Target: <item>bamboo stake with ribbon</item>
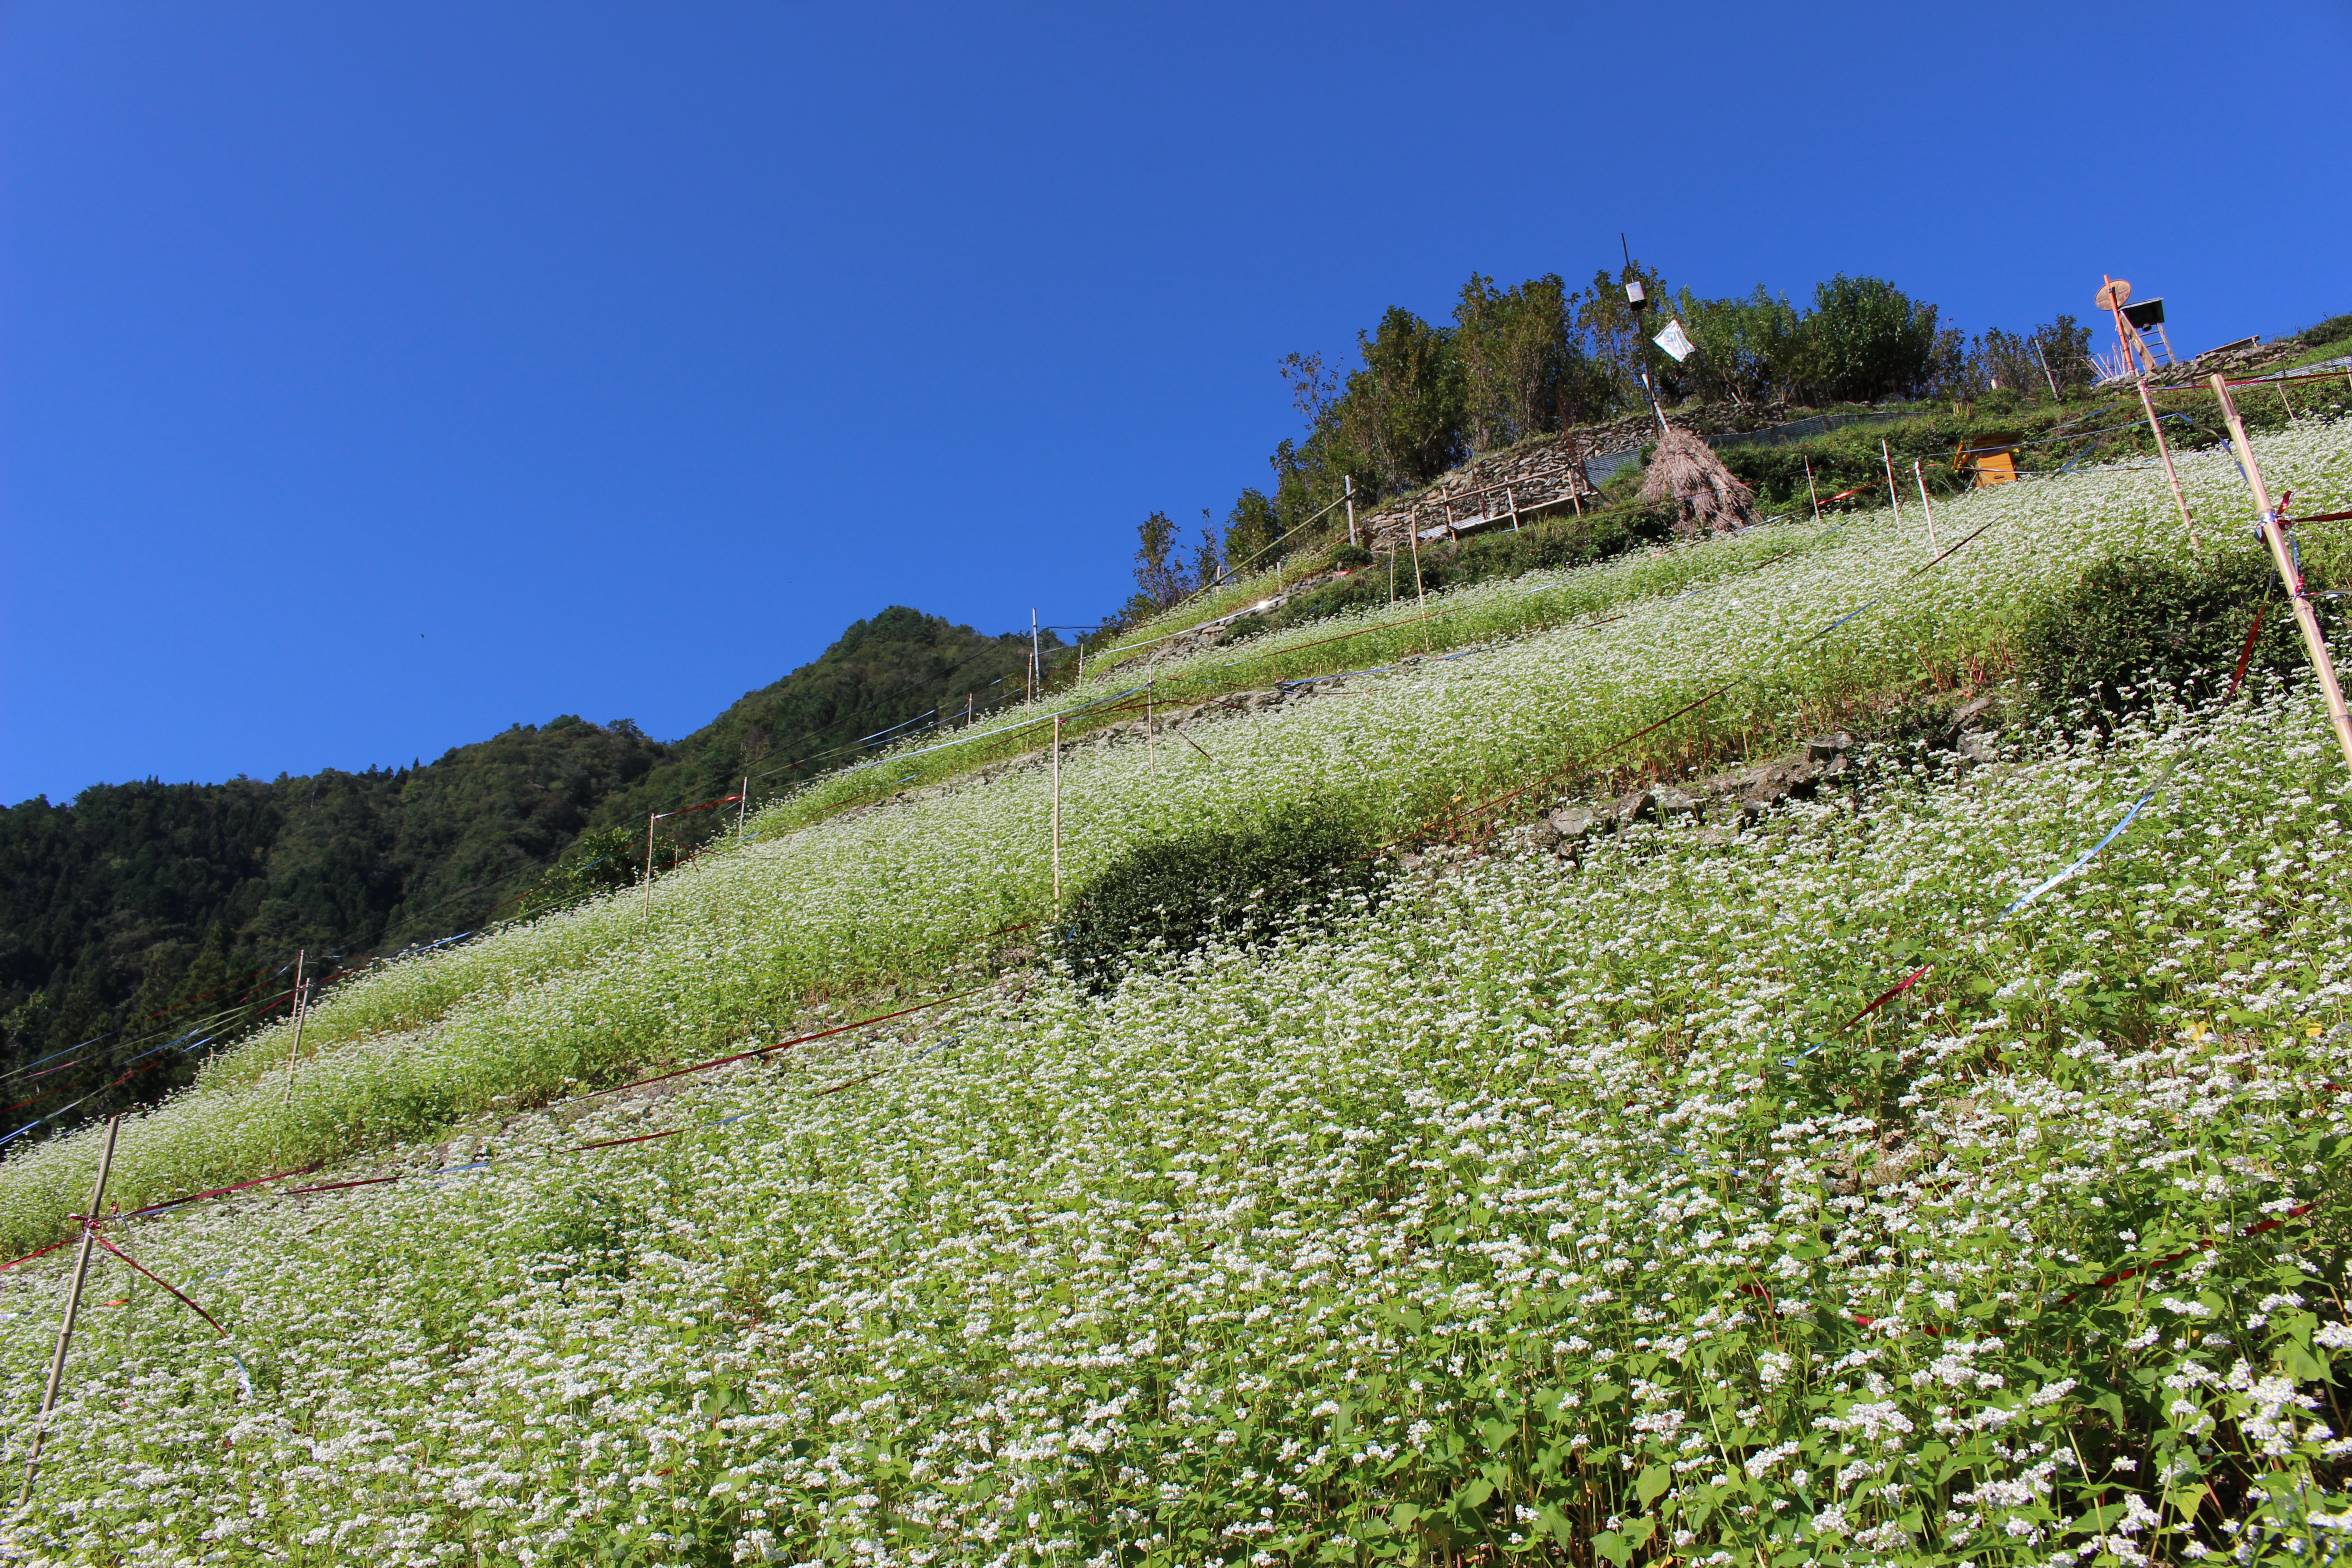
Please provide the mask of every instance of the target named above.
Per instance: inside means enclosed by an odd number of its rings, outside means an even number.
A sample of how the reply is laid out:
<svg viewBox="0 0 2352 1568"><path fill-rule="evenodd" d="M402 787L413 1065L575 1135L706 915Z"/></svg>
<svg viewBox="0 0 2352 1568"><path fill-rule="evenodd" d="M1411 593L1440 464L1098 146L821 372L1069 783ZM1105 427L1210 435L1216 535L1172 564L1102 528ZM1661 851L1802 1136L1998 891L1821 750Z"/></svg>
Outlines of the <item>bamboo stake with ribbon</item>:
<svg viewBox="0 0 2352 1568"><path fill-rule="evenodd" d="M2241 468L2259 511L2257 531L2268 547L2321 686L2334 732L2348 766L2352 768L2352 720L2326 642L2276 508L2273 503L2225 377L2217 374L2210 377Z"/></svg>

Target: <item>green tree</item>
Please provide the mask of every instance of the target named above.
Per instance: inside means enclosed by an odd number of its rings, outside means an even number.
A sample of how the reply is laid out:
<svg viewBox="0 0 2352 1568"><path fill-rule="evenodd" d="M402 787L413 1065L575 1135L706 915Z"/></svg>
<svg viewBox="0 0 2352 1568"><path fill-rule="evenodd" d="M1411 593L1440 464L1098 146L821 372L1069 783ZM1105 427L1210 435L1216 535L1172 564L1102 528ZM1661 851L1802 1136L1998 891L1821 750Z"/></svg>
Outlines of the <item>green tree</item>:
<svg viewBox="0 0 2352 1568"><path fill-rule="evenodd" d="M1558 427L1570 408L1591 400L1592 376L1570 316L1576 301L1556 273L1528 280L1508 290L1496 289L1492 279L1475 274L1463 289L1455 309L1454 352L1462 371L1464 416L1473 449L1487 450Z"/></svg>
<svg viewBox="0 0 2352 1568"><path fill-rule="evenodd" d="M1674 303L1674 310L1698 351L1682 367L1680 374L1706 395L1749 407L1786 392L1789 375L1799 356L1801 322L1796 309L1783 297L1774 297L1759 283L1749 296L1702 300L1685 288Z"/></svg>
<svg viewBox="0 0 2352 1568"><path fill-rule="evenodd" d="M1641 379L1646 372L1659 386L1673 394L1684 379L1679 365L1649 340L1664 325L1656 308L1635 312L1624 296L1625 284L1640 281L1653 305L1663 306L1668 296L1663 275L1634 258L1613 275L1605 269L1596 271L1589 292L1580 295L1574 321L1605 374L1610 409L1646 407L1648 402Z"/></svg>
<svg viewBox="0 0 2352 1568"><path fill-rule="evenodd" d="M1863 402L1913 393L1927 385L1934 368L1938 338L1936 306L1913 300L1887 280L1868 277L1851 278L1842 273L1816 286L1814 307L1805 319L1800 378L1819 396L1835 400Z"/></svg>
<svg viewBox="0 0 2352 1568"><path fill-rule="evenodd" d="M1236 572L1252 569L1267 557L1273 547L1285 536L1277 509L1265 494L1255 489L1245 489L1228 514L1224 532L1224 556Z"/></svg>
<svg viewBox="0 0 2352 1568"><path fill-rule="evenodd" d="M1347 376L1346 392L1335 412L1349 444L1370 454L1378 464L1385 489L1399 489L1424 484L1455 464L1463 454L1462 384L1449 333L1400 307L1391 307L1373 333L1359 333L1362 367Z"/></svg>
<svg viewBox="0 0 2352 1568"><path fill-rule="evenodd" d="M1156 608L1164 608L1183 596L1183 573L1174 555L1179 529L1164 512L1154 510L1138 527L1139 546L1134 556L1134 574L1139 596Z"/></svg>

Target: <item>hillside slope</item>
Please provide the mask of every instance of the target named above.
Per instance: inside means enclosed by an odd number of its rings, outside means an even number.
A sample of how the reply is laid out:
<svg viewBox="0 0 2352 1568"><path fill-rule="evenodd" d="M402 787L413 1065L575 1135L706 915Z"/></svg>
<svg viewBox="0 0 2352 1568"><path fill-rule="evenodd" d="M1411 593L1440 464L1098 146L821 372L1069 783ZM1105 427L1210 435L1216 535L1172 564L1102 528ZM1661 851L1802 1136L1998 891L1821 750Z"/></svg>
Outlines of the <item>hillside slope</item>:
<svg viewBox="0 0 2352 1568"><path fill-rule="evenodd" d="M544 726L521 725L418 766L215 784L93 785L65 805L38 799L0 810L0 1081L63 1053L73 1073L44 1079L50 1098L20 1107L33 1116L81 1096L61 1127L153 1100L193 1080L195 1057L169 1044L233 1038L256 1017L286 1011L295 952L310 952L309 975L331 977L380 954L516 917L520 901L588 831L617 826L635 847L647 814L734 791L743 770L764 769L769 793L856 759L859 736L893 727L976 689L985 704L1020 688L1027 636L988 637L902 606L852 624L819 658L739 700L711 723L673 744L652 742L625 721L604 727L564 715ZM601 861L573 881L625 887L636 880L638 856L604 847L571 858ZM717 816L689 820L668 847L688 848Z"/></svg>
<svg viewBox="0 0 2352 1568"><path fill-rule="evenodd" d="M1145 960L1106 994L1027 952L1055 916L1053 778L1030 733L890 752L887 792L839 776L762 814L758 839L654 884L365 979L320 1009L291 1071L282 1033L221 1058L194 1091L126 1125L117 1167L122 1206L379 1149L293 1199L268 1185L108 1229L222 1321L225 1342L168 1295L114 1280L79 1346L40 1502L9 1539L27 1560L721 1562L1570 1560L2048 1562L2063 1552L2330 1551L2345 1460L2311 1425L2343 1325L2343 1215L2352 910L2340 879L2352 795L2308 695L2131 680L2119 716L2077 711L2010 680L2105 584L2221 571L2179 541L2161 473L2124 468L1969 496L1943 516L1948 558L1890 516L1776 530L1458 594L1169 661L1172 689L1349 670L1317 694L1234 712L1194 704L1174 736L1098 730L1059 763L1064 893L1116 877L1141 848L1286 825L1305 806L1385 867L1280 941ZM1637 825L1565 857L1377 858L1581 795L1762 756L1837 721L1863 730L1853 784L1746 816ZM0 1166L0 1225L30 1246L86 1200L94 1149L85 1134ZM2262 442L2263 463L2317 510L2352 505L2352 432L2315 425ZM0 1333L11 1396L29 1400L62 1279L36 1264L11 1276ZM2216 454L2183 465L2202 516L2243 515L2234 468ZM646 1068L763 1047L772 1054L613 1096L583 1096ZM2002 733L1944 750L1954 699L1990 696ZM778 1037L926 1002L931 1009L782 1049ZM2137 629L2152 659L2212 629L2164 620ZM2341 569L2342 528L2303 541L2315 576Z"/></svg>

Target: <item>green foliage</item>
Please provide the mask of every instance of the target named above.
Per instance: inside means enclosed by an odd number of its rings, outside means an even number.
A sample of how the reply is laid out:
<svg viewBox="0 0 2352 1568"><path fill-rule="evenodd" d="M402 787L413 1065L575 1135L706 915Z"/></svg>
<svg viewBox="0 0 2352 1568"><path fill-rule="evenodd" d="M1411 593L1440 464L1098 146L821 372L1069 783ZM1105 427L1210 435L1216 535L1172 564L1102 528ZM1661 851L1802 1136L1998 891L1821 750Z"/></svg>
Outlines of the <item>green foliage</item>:
<svg viewBox="0 0 2352 1568"><path fill-rule="evenodd" d="M1656 308L1635 313L1625 298L1624 286L1638 279L1654 307L1662 307L1669 295L1663 275L1635 259L1614 273L1596 270L1590 288L1577 298L1576 321L1595 359L1605 368L1610 405L1613 410L1646 406L1640 378L1643 373L1675 395L1682 384L1681 367L1654 345L1650 337L1663 325Z"/></svg>
<svg viewBox="0 0 2352 1568"><path fill-rule="evenodd" d="M625 823L583 833L535 889L520 901L516 918L530 918L637 883L644 875L646 837L643 828Z"/></svg>
<svg viewBox="0 0 2352 1568"><path fill-rule="evenodd" d="M1758 404L1782 391L1801 353L1802 319L1784 297L1774 297L1759 283L1749 297L1709 300L1696 297L1685 288L1676 300L1676 313L1698 350L1680 371L1704 395L1743 405Z"/></svg>
<svg viewBox="0 0 2352 1568"><path fill-rule="evenodd" d="M1386 488L1392 490L1424 485L1456 464L1464 455L1463 381L1449 330L1433 327L1408 310L1391 306L1374 332L1358 337L1363 368L1350 374L1339 411L1360 447L1377 458Z"/></svg>
<svg viewBox="0 0 2352 1568"><path fill-rule="evenodd" d="M756 799L867 758L876 748L862 740L933 713L941 726L961 721L969 699L975 712L1024 696L1029 646L1027 628L992 637L906 606L890 606L869 619L853 622L817 659L738 700L711 723L666 748L666 756L636 785L608 799L594 816L594 826L625 826L641 831L647 814L734 793L748 773ZM664 828L665 841L682 850L723 830L725 813L710 813ZM1039 640L1048 655L1066 647L1050 629Z"/></svg>
<svg viewBox="0 0 2352 1568"><path fill-rule="evenodd" d="M1462 291L1454 314L1454 352L1462 367L1465 416L1470 446L1477 452L1492 450L1561 426L1564 422L1591 416L1607 405L1604 370L1590 362L1571 318L1577 301L1555 273L1499 291L1491 279L1474 274Z"/></svg>
<svg viewBox="0 0 2352 1568"><path fill-rule="evenodd" d="M1237 568L1264 561L1285 531L1274 504L1264 493L1255 489L1245 489L1226 518L1224 549L1226 559Z"/></svg>
<svg viewBox="0 0 2352 1568"><path fill-rule="evenodd" d="M268 998L291 983L273 975L301 947L311 953L309 975L330 973L348 959L477 925L555 859L602 802L647 774L667 752L625 721L600 727L566 715L543 727L520 726L420 766L213 784L94 785L63 806L38 798L0 811L0 1064L46 1054L142 1022L102 1041L66 1085L109 1080L143 1052L253 992ZM194 1063L166 1052L149 1059L139 1077L83 1104L77 1115L102 1114L186 1083ZM234 1033L235 1016L208 1029Z"/></svg>
<svg viewBox="0 0 2352 1568"><path fill-rule="evenodd" d="M1372 836L1361 818L1333 801L1309 800L1285 805L1234 826L1203 826L1134 845L1075 889L1057 931L1062 954L1075 974L1095 992L1108 990L1140 956L1160 959L1192 952L1214 937L1261 942L1286 930L1327 921L1332 896L1373 886Z"/></svg>
<svg viewBox="0 0 2352 1568"><path fill-rule="evenodd" d="M1913 300L1885 279L1841 274L1816 286L1813 310L1804 321L1801 357L1795 379L1820 396L1841 401L1866 402L1915 392L1924 387L1932 368L1937 342L1937 306Z"/></svg>
<svg viewBox="0 0 2352 1568"><path fill-rule="evenodd" d="M2075 590L2041 607L2020 633L2019 672L2035 683L2042 704L2054 710L2085 699L2111 710L2147 705L2160 689L2187 689L2208 695L2228 688L2259 608L2268 605L2249 658L2248 675L2287 675L2308 667L2308 658L2265 551L2243 549L2187 562L2134 552L2090 566ZM2315 604L2331 638L2340 637L2343 617L2333 600Z"/></svg>

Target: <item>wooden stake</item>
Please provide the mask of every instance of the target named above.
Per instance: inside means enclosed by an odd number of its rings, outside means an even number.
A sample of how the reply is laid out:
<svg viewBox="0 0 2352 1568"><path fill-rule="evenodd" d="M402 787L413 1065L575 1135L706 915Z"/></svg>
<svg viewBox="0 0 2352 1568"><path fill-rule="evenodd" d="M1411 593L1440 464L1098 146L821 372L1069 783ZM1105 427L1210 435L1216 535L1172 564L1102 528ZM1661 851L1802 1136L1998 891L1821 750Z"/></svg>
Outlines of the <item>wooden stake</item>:
<svg viewBox="0 0 2352 1568"><path fill-rule="evenodd" d="M655 825L658 819L658 814L649 814L642 903L646 927L650 931L650 893L655 849Z"/></svg>
<svg viewBox="0 0 2352 1568"><path fill-rule="evenodd" d="M1148 772L1156 777L1156 746L1153 706L1155 680L1147 680L1146 692L1147 752Z"/></svg>
<svg viewBox="0 0 2352 1568"><path fill-rule="evenodd" d="M290 1105L291 1097L300 1043L307 1012L304 979L306 950L298 950L294 992L294 1036L289 1049L283 1103Z"/></svg>
<svg viewBox="0 0 2352 1568"><path fill-rule="evenodd" d="M1899 527L1901 522L1899 492L1891 461L1891 453L1886 440L1882 437L1882 451L1890 493L1890 500L1895 523Z"/></svg>
<svg viewBox="0 0 2352 1568"><path fill-rule="evenodd" d="M2321 685L2331 722L2348 767L2352 767L2352 720L2322 633L2253 455L2225 377L2216 373L2210 378L2243 473L2259 510L2261 532L2271 551L2281 581L2287 585L2289 601Z"/></svg>
<svg viewBox="0 0 2352 1568"><path fill-rule="evenodd" d="M2053 374L2047 362L2046 355L2041 343L2037 342L2035 345L2038 359L2043 369L2054 403L2062 400Z"/></svg>
<svg viewBox="0 0 2352 1568"><path fill-rule="evenodd" d="M1925 489L1923 472L1919 459L1915 459L1915 479L1926 515L1927 529L1930 536L1931 549L1939 549L1932 507Z"/></svg>
<svg viewBox="0 0 2352 1568"><path fill-rule="evenodd" d="M1359 543L1352 489L1352 475L1342 476L1345 488L1346 511L1349 544L1356 547Z"/></svg>
<svg viewBox="0 0 2352 1568"><path fill-rule="evenodd" d="M2178 510L2193 548L2201 548L2201 543L2186 501L2167 442L2144 379L2136 384Z"/></svg>
<svg viewBox="0 0 2352 1568"><path fill-rule="evenodd" d="M1821 520L1821 510L1812 473L1810 467L1810 461L1807 458L1804 461L1808 482L1809 500L1811 503L1813 514L1817 522Z"/></svg>
<svg viewBox="0 0 2352 1568"><path fill-rule="evenodd" d="M749 773L744 776L739 797L739 845L742 842L748 819Z"/></svg>
<svg viewBox="0 0 2352 1568"><path fill-rule="evenodd" d="M1507 484L1506 489L1507 505L1509 510L1515 532L1520 531L1520 523L1519 510L1517 505L1513 488Z"/></svg>
<svg viewBox="0 0 2352 1568"><path fill-rule="evenodd" d="M2282 380L2274 384L2288 420L2291 425L2298 422L2287 395L2284 391L2284 384Z"/></svg>
<svg viewBox="0 0 2352 1568"><path fill-rule="evenodd" d="M1040 647L1036 610L1033 607L1032 655L1029 662L1027 700L1033 702L1035 699L1040 682L1039 650Z"/></svg>
<svg viewBox="0 0 2352 1568"><path fill-rule="evenodd" d="M33 1437L19 1507L30 1500L47 1428L61 1383L113 1156L121 1116L120 1112L110 1119L99 1171L83 1226L79 1247L37 1422Z"/></svg>
<svg viewBox="0 0 2352 1568"><path fill-rule="evenodd" d="M1427 614L1430 607L1430 589L1421 586L1421 529L1412 526L1421 521L1421 512L1415 511L1412 520L1404 524L1404 531L1413 542L1413 591L1421 599L1421 614ZM1423 621L1421 625L1421 651L1426 655L1430 649L1430 623ZM1395 555L1390 555L1389 562L1395 562Z"/></svg>
<svg viewBox="0 0 2352 1568"><path fill-rule="evenodd" d="M1061 765L1060 759L1063 716L1056 714L1054 722L1052 770L1053 788L1052 816L1052 854L1055 900L1057 907L1061 899L1062 884L1061 861Z"/></svg>

